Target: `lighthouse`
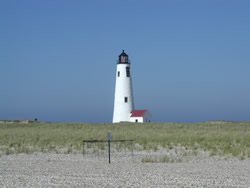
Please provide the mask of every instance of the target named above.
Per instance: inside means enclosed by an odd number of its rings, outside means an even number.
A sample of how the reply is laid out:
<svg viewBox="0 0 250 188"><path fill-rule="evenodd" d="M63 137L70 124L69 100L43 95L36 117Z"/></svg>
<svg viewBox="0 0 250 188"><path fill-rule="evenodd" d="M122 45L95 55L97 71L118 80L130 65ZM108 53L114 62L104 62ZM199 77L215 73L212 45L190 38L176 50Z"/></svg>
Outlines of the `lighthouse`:
<svg viewBox="0 0 250 188"><path fill-rule="evenodd" d="M130 61L127 54L123 50L119 57L117 64L116 73L115 93L114 98L114 104L113 119L113 123L124 122L129 122L130 120L131 113L134 109L133 93L132 88L132 82L130 68Z"/></svg>

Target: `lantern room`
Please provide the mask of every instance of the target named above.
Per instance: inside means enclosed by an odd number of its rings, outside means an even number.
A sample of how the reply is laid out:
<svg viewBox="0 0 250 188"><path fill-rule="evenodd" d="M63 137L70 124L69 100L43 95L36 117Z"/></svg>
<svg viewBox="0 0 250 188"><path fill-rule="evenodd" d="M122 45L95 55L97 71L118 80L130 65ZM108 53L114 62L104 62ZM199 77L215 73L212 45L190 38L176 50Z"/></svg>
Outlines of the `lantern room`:
<svg viewBox="0 0 250 188"><path fill-rule="evenodd" d="M121 54L119 56L118 64L130 64L130 62L128 58L128 56L124 51L124 49Z"/></svg>

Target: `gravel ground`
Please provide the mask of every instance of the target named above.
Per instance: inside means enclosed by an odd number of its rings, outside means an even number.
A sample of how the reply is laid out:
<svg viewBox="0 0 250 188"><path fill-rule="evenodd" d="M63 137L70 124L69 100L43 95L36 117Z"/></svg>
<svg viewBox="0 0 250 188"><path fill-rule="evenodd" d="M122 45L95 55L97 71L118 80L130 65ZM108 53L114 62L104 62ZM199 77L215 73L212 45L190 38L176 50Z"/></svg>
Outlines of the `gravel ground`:
<svg viewBox="0 0 250 188"><path fill-rule="evenodd" d="M250 159L243 160L233 159L225 160L214 157L194 158L178 163L141 163L142 156L136 153L133 158L131 155L121 156L117 155L112 158L111 164L108 164L107 157L87 156L84 157L80 154L48 154L41 153L37 154L2 155L0 158L0 187L250 187Z"/></svg>

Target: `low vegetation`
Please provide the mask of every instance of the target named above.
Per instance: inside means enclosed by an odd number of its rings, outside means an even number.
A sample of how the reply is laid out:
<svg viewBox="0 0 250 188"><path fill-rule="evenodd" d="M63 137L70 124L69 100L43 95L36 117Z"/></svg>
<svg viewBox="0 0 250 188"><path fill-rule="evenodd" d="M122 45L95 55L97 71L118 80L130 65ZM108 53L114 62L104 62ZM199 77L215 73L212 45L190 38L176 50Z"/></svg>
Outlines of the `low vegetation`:
<svg viewBox="0 0 250 188"><path fill-rule="evenodd" d="M182 156L189 155L196 155L200 151L208 151L211 156L215 155L226 156L230 155L242 159L250 158L250 121L239 122L215 121L213 122L191 123L149 123L145 124L125 123L116 124L106 123L77 123L73 122L57 123L45 123L41 122L21 123L0 123L0 154L7 154L45 152L68 153L81 152L82 148L82 140L86 140L107 139L107 132L111 132L111 139L134 139L135 150L149 150L156 151L160 148L164 148L168 150L177 150L174 152L181 152ZM164 163L172 160L166 157L161 159ZM153 160L146 157L144 162Z"/></svg>

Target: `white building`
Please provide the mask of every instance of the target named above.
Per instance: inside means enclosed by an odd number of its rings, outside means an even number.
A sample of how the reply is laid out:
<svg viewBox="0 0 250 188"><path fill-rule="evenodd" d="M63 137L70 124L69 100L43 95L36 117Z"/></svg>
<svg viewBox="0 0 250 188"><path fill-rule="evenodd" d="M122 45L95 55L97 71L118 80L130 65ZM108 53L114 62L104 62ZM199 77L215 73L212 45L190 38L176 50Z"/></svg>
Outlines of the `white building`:
<svg viewBox="0 0 250 188"><path fill-rule="evenodd" d="M148 110L133 110L131 113L130 118L130 122L140 122L138 123L150 122L152 121L152 117Z"/></svg>
<svg viewBox="0 0 250 188"><path fill-rule="evenodd" d="M133 92L132 89L132 82L130 70L130 62L127 54L123 51L119 56L119 59L117 63L115 91L114 102L113 123L124 122L151 122L152 118L150 113L146 110L134 110Z"/></svg>

